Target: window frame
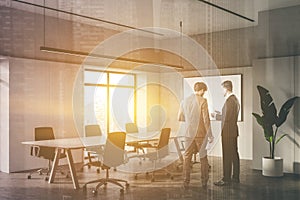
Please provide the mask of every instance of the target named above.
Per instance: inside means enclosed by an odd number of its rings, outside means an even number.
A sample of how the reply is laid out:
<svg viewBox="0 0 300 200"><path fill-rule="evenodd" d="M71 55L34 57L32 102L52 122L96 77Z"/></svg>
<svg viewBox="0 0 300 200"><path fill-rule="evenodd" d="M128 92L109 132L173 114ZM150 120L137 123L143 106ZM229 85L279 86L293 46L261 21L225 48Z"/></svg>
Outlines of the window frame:
<svg viewBox="0 0 300 200"><path fill-rule="evenodd" d="M137 99L136 94L137 82L136 77L137 75L133 73L122 72L114 71L101 70L97 69L92 69L86 68L85 70L84 68L84 73L87 71L92 72L96 72L105 73L107 77L107 79L106 77L107 82L106 84L88 83L85 82L85 73L83 82L84 84L84 88L87 87L91 86L96 87L106 87L106 106L107 104L106 113L107 117L106 115L107 120L106 121L107 133L111 132L110 131L110 110L111 106L110 97L110 89L111 87L118 88L124 88L133 89L133 95L134 100L133 111L133 117L134 123L136 123L137 107ZM110 84L110 75L112 74L118 74L129 75L133 76L134 81L132 86L128 85L122 85ZM85 116L84 114L84 118L85 120Z"/></svg>

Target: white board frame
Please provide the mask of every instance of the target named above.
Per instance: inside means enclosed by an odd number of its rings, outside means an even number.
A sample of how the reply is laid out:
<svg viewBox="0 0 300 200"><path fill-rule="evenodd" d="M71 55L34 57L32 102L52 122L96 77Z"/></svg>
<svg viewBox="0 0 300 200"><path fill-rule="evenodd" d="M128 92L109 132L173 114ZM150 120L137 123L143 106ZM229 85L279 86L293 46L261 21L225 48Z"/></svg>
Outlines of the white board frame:
<svg viewBox="0 0 300 200"><path fill-rule="evenodd" d="M201 76L193 77L185 77L183 80L183 88L184 98L188 97L190 95L194 92L193 88L195 83L198 82L203 82L207 85L208 89L204 96L207 100L208 102L209 112L211 113L215 111L220 111L221 113L225 100L225 96L224 98L223 90L221 85L225 80L229 80L232 81L233 85L233 92L237 97L241 105L239 114L238 119L238 121L243 121L243 94L242 92L243 84L242 74L228 74L230 75L210 76L205 76L199 77ZM215 119L210 116L212 120L216 120Z"/></svg>

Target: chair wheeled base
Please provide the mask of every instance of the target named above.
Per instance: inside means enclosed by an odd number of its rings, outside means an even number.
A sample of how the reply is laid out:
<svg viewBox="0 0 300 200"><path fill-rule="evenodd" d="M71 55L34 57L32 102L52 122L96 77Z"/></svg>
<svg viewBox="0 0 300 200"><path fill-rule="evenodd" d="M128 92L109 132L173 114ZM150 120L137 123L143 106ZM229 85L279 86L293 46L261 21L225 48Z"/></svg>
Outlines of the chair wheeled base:
<svg viewBox="0 0 300 200"><path fill-rule="evenodd" d="M108 173L109 168L106 168L106 178L103 178L91 181L88 182L83 185L83 190L86 191L87 187L88 184L97 183L98 183L95 188L92 192L94 193L92 194L97 194L98 189L99 189L103 184L105 189L107 185L109 183L110 183L114 184L120 187L121 187L120 192L123 193L125 188L127 189L129 187L129 183L126 180L113 178L109 178L109 171ZM120 183L121 182L125 183L125 187Z"/></svg>

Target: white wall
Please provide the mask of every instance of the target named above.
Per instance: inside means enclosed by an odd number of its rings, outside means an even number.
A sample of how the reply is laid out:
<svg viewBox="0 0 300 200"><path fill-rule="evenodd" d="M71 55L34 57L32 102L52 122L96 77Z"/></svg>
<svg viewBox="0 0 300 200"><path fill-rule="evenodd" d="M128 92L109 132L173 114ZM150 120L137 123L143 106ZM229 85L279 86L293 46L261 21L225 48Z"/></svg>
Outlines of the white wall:
<svg viewBox="0 0 300 200"><path fill-rule="evenodd" d="M164 110L164 114L166 118L164 122L165 123L164 127L171 127L172 131L176 131L180 128L177 116L178 114L178 110L182 99L183 93L183 89L182 85L183 83L182 78L183 78L181 74L176 72L172 72L168 73L161 73L160 76L160 82L162 89L160 93L160 104L163 106Z"/></svg>
<svg viewBox="0 0 300 200"><path fill-rule="evenodd" d="M272 58L255 60L253 66L253 112L262 114L261 113L259 95L256 86L260 85L269 90L273 98L278 111L283 103L289 98L295 96L295 80L298 84L297 88L299 88L299 77L295 74L295 69L300 67L295 66L295 57L283 57L281 58ZM299 153L299 147L297 147L293 141L295 139L299 140L295 137L294 112L291 112L288 117L286 123L281 126L278 133L288 133L291 138L284 138L281 142L276 145L275 155L284 158L284 172L294 172L293 165L295 160L299 161ZM261 160L263 156L269 156L269 145L264 137L262 128L257 123L253 117L253 169L261 169ZM297 73L299 74L299 69Z"/></svg>
<svg viewBox="0 0 300 200"><path fill-rule="evenodd" d="M9 97L9 64L8 59L1 59L0 57L0 171L4 172L8 172L9 168L9 158L8 154L9 150Z"/></svg>
<svg viewBox="0 0 300 200"><path fill-rule="evenodd" d="M70 64L24 59L11 58L9 61L10 70L9 81L10 83L9 92L9 151L5 152L9 155L9 172L19 171L47 166L47 162L42 159L36 158L29 155L30 150L29 146L20 144L23 141L27 141L34 140L34 127L43 126L53 126L56 138L74 137L78 136L73 116L73 94L75 78L80 66ZM75 154L75 161L81 161L81 151Z"/></svg>

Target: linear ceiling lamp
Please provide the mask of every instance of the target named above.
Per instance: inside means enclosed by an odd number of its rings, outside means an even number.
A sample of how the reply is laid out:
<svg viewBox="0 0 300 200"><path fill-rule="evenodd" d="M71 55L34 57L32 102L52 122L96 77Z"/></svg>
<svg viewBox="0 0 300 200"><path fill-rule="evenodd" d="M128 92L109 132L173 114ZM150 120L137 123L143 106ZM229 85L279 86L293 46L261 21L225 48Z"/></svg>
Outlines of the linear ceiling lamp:
<svg viewBox="0 0 300 200"><path fill-rule="evenodd" d="M183 66L170 64L166 63L157 63L150 61L146 60L142 60L127 58L117 57L113 56L105 55L98 54L85 52L79 51L75 51L63 49L49 47L41 46L40 49L41 51L53 53L62 54L68 55L81 57L100 58L108 59L112 60L128 62L133 63L145 64L162 65L166 67L169 67L179 69L183 69Z"/></svg>
<svg viewBox="0 0 300 200"><path fill-rule="evenodd" d="M253 22L255 22L255 20L249 18L237 13L222 7L217 5L204 0L197 0L199 1L214 7L229 13L239 17L247 20Z"/></svg>
<svg viewBox="0 0 300 200"><path fill-rule="evenodd" d="M130 29L137 30L143 32L150 33L155 35L164 36L164 34L151 31L142 29L135 27L127 25L114 22L97 18L92 17L75 13L70 12L62 10L49 7L32 3L18 0L11 0L20 3L21 3L37 7L54 11L62 13L69 14L75 16L92 20L113 25Z"/></svg>

